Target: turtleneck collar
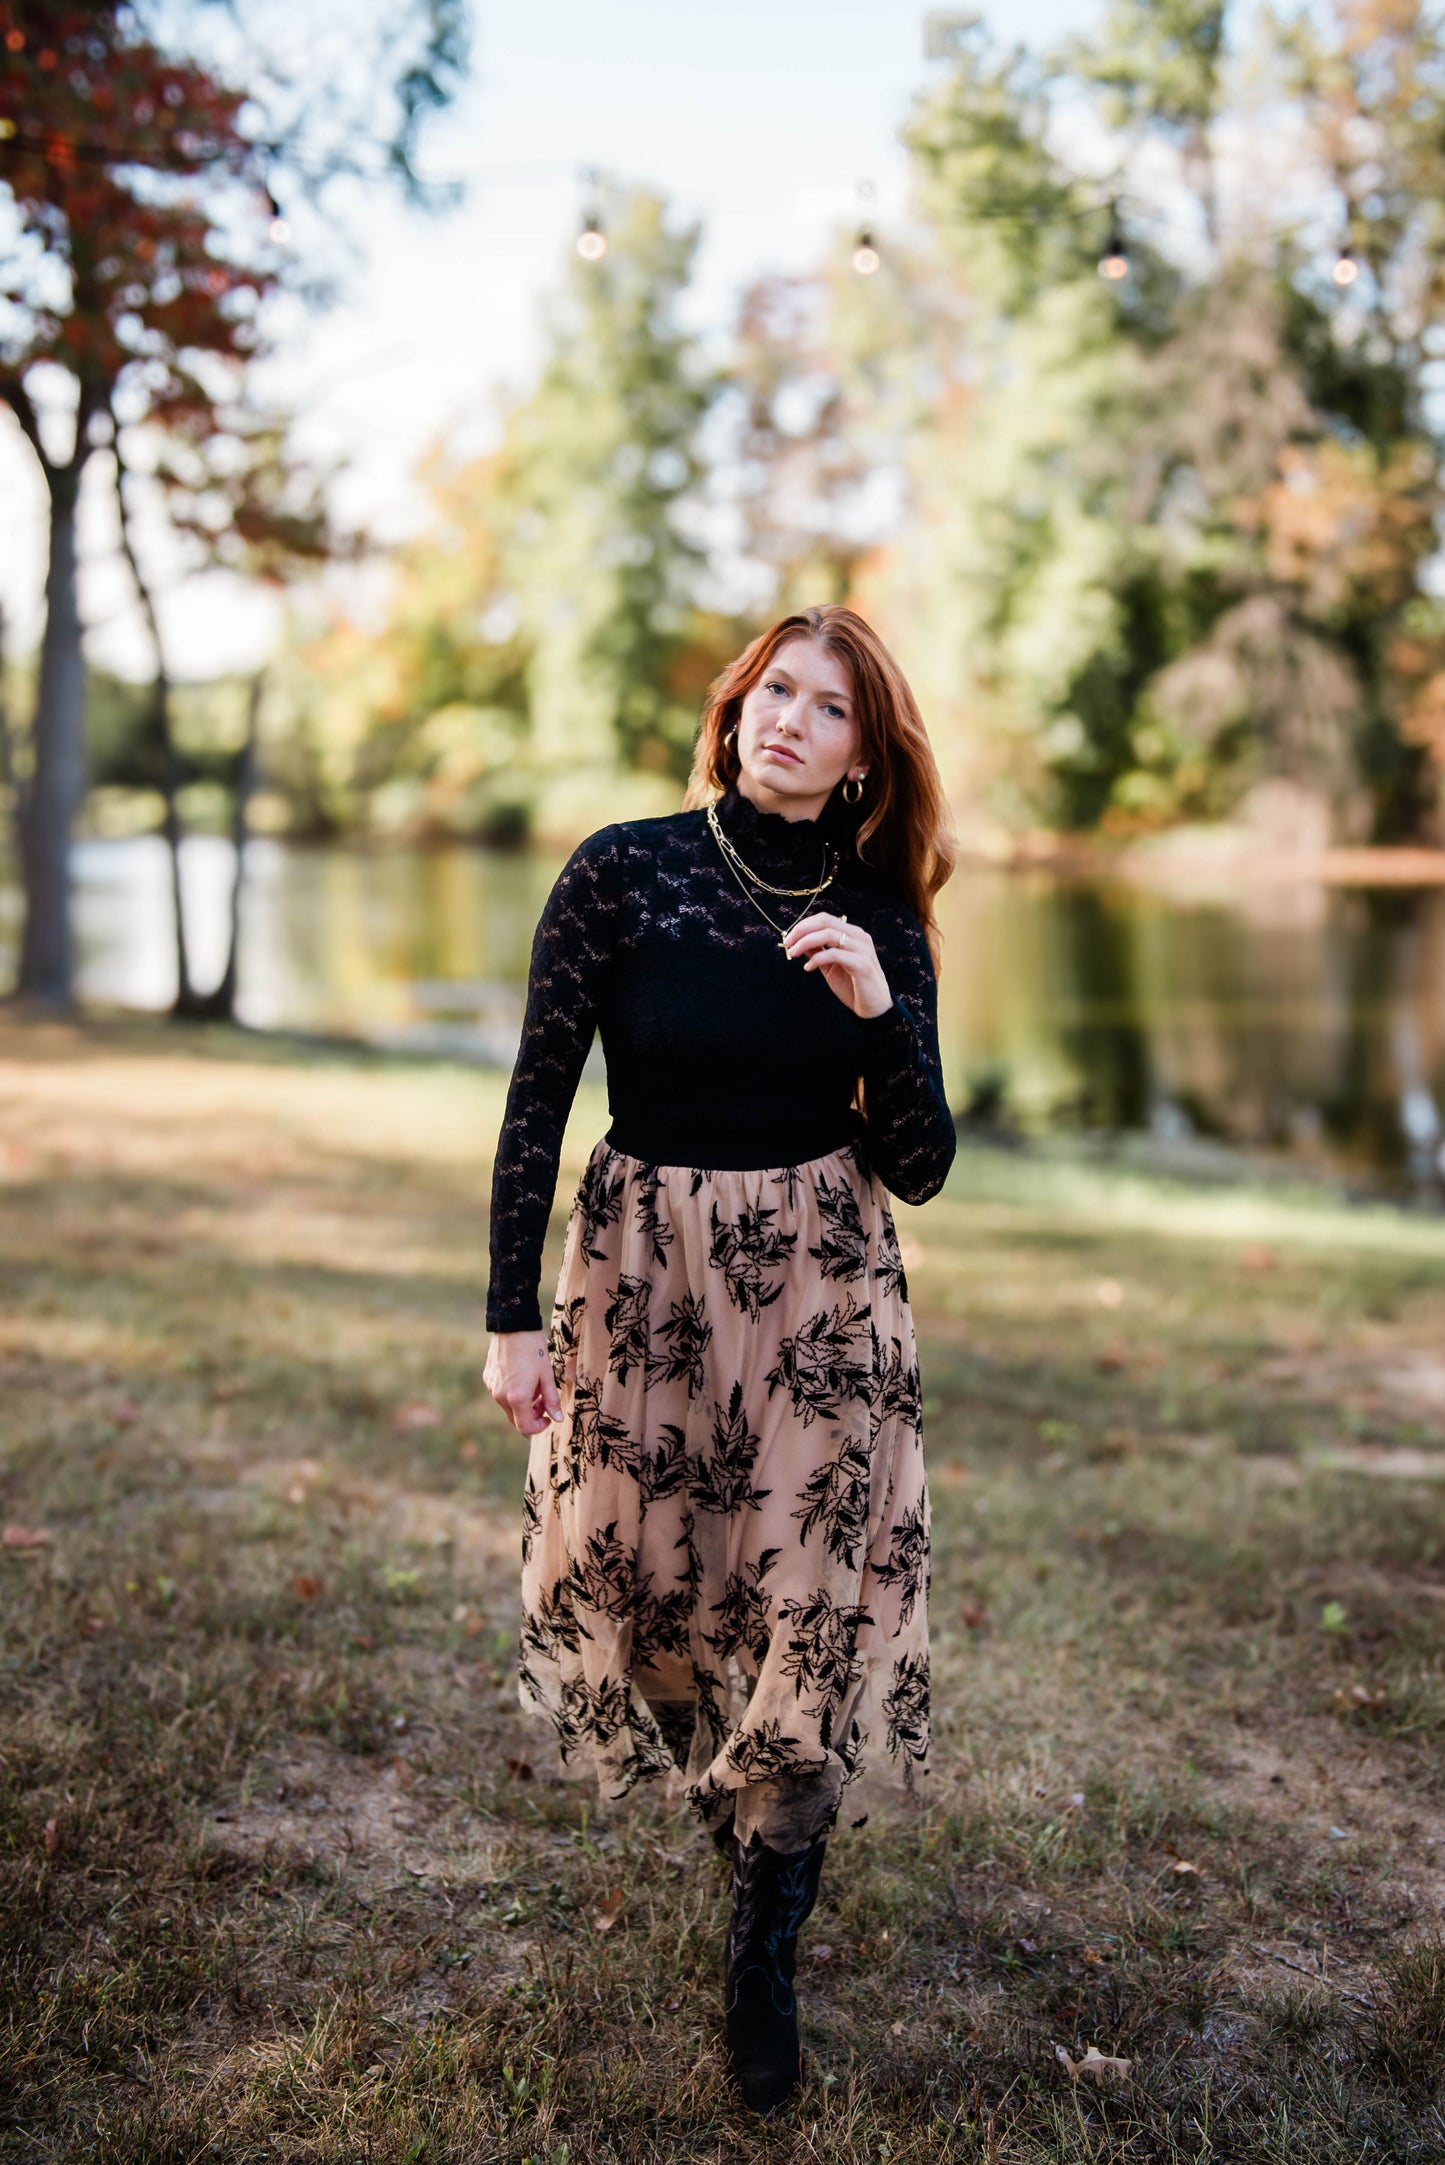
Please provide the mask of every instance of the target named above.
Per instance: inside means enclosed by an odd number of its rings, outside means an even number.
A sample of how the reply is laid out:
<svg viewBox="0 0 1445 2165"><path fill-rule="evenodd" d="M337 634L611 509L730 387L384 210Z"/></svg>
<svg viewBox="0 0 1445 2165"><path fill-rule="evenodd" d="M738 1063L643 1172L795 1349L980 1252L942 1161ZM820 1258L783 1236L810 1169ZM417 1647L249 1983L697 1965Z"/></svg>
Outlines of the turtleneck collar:
<svg viewBox="0 0 1445 2165"><path fill-rule="evenodd" d="M841 788L835 789L816 819L789 820L780 813L763 810L739 792L736 782L729 785L714 807L722 827L745 861L759 870L772 869L798 873L801 879L814 876L823 870L825 847L846 862L851 856L857 825L857 813L842 800Z"/></svg>

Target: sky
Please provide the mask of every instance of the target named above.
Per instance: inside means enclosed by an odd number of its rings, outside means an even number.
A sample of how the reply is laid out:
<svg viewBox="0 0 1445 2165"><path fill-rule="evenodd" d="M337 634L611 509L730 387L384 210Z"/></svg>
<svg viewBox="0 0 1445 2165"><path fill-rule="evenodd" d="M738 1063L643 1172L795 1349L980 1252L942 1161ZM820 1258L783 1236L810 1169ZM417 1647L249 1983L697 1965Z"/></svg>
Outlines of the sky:
<svg viewBox="0 0 1445 2165"><path fill-rule="evenodd" d="M305 409L308 445L345 461L339 503L381 535L403 533L420 515L414 472L425 447L443 433L481 444L493 429L498 388L524 386L539 359L539 306L577 232L587 168L658 188L704 228L690 320L722 336L739 290L764 271L807 267L839 224L859 220L865 183L880 226L907 209L907 168L898 133L914 98L940 66L924 57L924 8L911 0L731 0L720 10L693 0L476 0L473 73L461 99L427 134L423 168L468 182L464 206L437 219L376 198L366 214L366 252L341 305L303 324L268 369L274 392ZM171 582L162 535L142 535L163 590L162 623L178 678L257 666L278 634L277 604L225 578ZM44 508L38 474L8 411L0 407L0 597L17 646L32 644L43 620ZM83 520L83 605L92 659L128 674L145 673L147 645L115 553L108 461L93 461ZM1001 37L1043 42L1086 27L1098 14L1097 0L992 0L980 9Z"/></svg>

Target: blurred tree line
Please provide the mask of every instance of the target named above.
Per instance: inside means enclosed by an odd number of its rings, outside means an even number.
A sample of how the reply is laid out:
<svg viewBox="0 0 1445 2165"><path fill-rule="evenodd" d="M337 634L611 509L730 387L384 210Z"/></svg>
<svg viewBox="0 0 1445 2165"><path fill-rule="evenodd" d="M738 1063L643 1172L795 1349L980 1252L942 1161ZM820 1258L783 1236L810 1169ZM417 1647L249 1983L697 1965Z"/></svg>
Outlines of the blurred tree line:
<svg viewBox="0 0 1445 2165"><path fill-rule="evenodd" d="M685 301L699 238L645 191L605 201L606 255L570 264L550 309L545 365L481 458L433 451L424 474L434 518L396 557L382 626L298 617L273 681L263 814L300 832L568 836L620 815L674 807L705 683L758 625L799 601L853 599L893 641L918 689L960 816L1010 828L1043 824L1124 834L1229 814L1258 783L1282 778L1312 792L1347 839L1439 838L1445 747L1445 602L1438 570L1445 258L1445 47L1435 15L1412 0L1341 0L1291 11L1188 0L1111 0L1092 36L1047 54L996 44L978 23L950 17L949 53L909 117L917 212L906 233L882 236L877 274L857 275L846 235L812 276L763 279L745 296L724 358L687 331ZM1110 249L1127 256L1127 277L1100 278ZM106 758L124 768L124 730L112 727Z"/></svg>

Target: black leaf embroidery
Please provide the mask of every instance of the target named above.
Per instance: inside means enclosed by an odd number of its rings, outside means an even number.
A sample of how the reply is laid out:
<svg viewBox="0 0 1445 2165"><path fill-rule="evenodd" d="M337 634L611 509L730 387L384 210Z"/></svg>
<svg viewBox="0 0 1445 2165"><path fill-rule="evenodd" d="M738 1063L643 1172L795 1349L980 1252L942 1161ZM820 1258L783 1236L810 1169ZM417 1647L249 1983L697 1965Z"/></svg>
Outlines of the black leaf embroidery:
<svg viewBox="0 0 1445 2165"><path fill-rule="evenodd" d="M585 1378L579 1372L575 1385L571 1420L565 1446L568 1463L565 1474L559 1469L558 1488L562 1491L579 1484L587 1466L608 1463L609 1452L628 1445L629 1435L626 1423L602 1410L603 1380Z"/></svg>
<svg viewBox="0 0 1445 2165"><path fill-rule="evenodd" d="M724 1219L716 1202L712 1205L710 1264L722 1271L728 1294L737 1307L753 1319L781 1296L784 1280L780 1275L770 1284L770 1274L779 1272L790 1259L798 1237L797 1232L784 1232L770 1224L778 1210L760 1205L742 1207L735 1220Z"/></svg>
<svg viewBox="0 0 1445 2165"><path fill-rule="evenodd" d="M701 1821L708 1824L722 1819L726 1811L733 1803L735 1793L709 1776L703 1781L695 1784L686 1791L686 1800Z"/></svg>
<svg viewBox="0 0 1445 2165"><path fill-rule="evenodd" d="M742 1382L734 1382L726 1411L716 1403L710 1452L689 1456L687 1476L690 1499L698 1509L723 1514L745 1509L758 1509L770 1490L753 1488L751 1476L761 1445L761 1437L750 1429L744 1410Z"/></svg>
<svg viewBox="0 0 1445 2165"><path fill-rule="evenodd" d="M703 1570L694 1539L695 1519L690 1504L684 1508L682 1533L676 1545L685 1555L685 1562L680 1575L695 1597L703 1583ZM675 1428L672 1433L678 1438L678 1449L682 1449L683 1431Z"/></svg>
<svg viewBox="0 0 1445 2165"><path fill-rule="evenodd" d="M699 1396L705 1385L704 1355L713 1335L712 1324L706 1320L701 1301L690 1292L672 1304L667 1317L658 1324L647 1372L647 1382L686 1380L689 1399Z"/></svg>
<svg viewBox="0 0 1445 2165"><path fill-rule="evenodd" d="M652 1287L649 1279L630 1278L624 1275L620 1278L604 1312L604 1327L610 1335L609 1363L622 1383L626 1382L633 1367L646 1369L649 1353L649 1306Z"/></svg>
<svg viewBox="0 0 1445 2165"><path fill-rule="evenodd" d="M650 1574L638 1584L634 1600L634 1653L643 1663L659 1654L686 1655L689 1645L689 1624L693 1599L685 1584L662 1595L654 1593Z"/></svg>
<svg viewBox="0 0 1445 2165"><path fill-rule="evenodd" d="M637 1180L639 1228L648 1236L653 1261L660 1266L665 1262L667 1249L672 1243L674 1236L672 1225L659 1213L659 1198L663 1185L659 1169L652 1165L643 1165Z"/></svg>
<svg viewBox="0 0 1445 2165"><path fill-rule="evenodd" d="M835 1418L846 1399L867 1401L873 1393L868 1365L858 1358L855 1343L859 1325L868 1319L868 1311L849 1294L835 1309L814 1314L793 1337L780 1341L778 1364L765 1376L770 1395L776 1387L786 1388L806 1428L819 1416Z"/></svg>
<svg viewBox="0 0 1445 2165"><path fill-rule="evenodd" d="M522 1559L524 1567L530 1564L535 1543L541 1529L541 1505L544 1494L528 1471L522 1502Z"/></svg>
<svg viewBox="0 0 1445 2165"><path fill-rule="evenodd" d="M640 1504L644 1507L653 1500L678 1493L684 1486L686 1474L686 1456L683 1430L676 1424L662 1423L658 1431L659 1441L652 1445L626 1434L620 1438L611 1437L600 1448L601 1462L628 1472L638 1484Z"/></svg>
<svg viewBox="0 0 1445 2165"><path fill-rule="evenodd" d="M817 1468L808 1479L802 1492L803 1507L791 1515L801 1522L800 1541L804 1542L821 1525L829 1553L851 1570L856 1569L858 1553L867 1537L872 1465L870 1447L859 1438L844 1438L835 1457Z"/></svg>
<svg viewBox="0 0 1445 2165"><path fill-rule="evenodd" d="M760 1584L781 1553L776 1547L763 1550L756 1560L744 1563L742 1570L727 1575L721 1600L713 1605L711 1613L721 1619L716 1633L704 1636L721 1661L725 1661L742 1645L760 1667L767 1655L771 1635L768 1603Z"/></svg>
<svg viewBox="0 0 1445 2165"><path fill-rule="evenodd" d="M559 1304L554 1308L549 1334L549 1347L555 1379L560 1390L565 1378L567 1360L576 1353L579 1337L579 1326L588 1305L585 1295L578 1295L564 1304Z"/></svg>
<svg viewBox="0 0 1445 2165"><path fill-rule="evenodd" d="M524 1610L521 1627L522 1647L554 1661L560 1651L577 1652L585 1633L575 1613L569 1580L565 1577L555 1580L550 1588L543 1588L534 1609Z"/></svg>
<svg viewBox="0 0 1445 2165"><path fill-rule="evenodd" d="M899 1240L891 1213L885 1213L878 1245L879 1260L872 1273L873 1278L887 1293L895 1293L906 1302L908 1298L908 1289Z"/></svg>
<svg viewBox="0 0 1445 2165"><path fill-rule="evenodd" d="M893 1682L882 1702L887 1724L887 1751L895 1756L901 1751L911 1759L921 1762L927 1756L930 1700L928 1663L926 1655L904 1655L893 1663Z"/></svg>
<svg viewBox="0 0 1445 2165"><path fill-rule="evenodd" d="M818 1261L822 1278L850 1282L863 1276L867 1268L867 1239L856 1195L844 1181L833 1187L821 1173L815 1190L822 1225L820 1244L808 1247L808 1254Z"/></svg>
<svg viewBox="0 0 1445 2165"><path fill-rule="evenodd" d="M625 1171L616 1155L610 1153L590 1159L580 1183L575 1206L578 1215L580 1252L589 1261L606 1261L605 1252L596 1245L598 1236L608 1226L620 1219L625 1186Z"/></svg>
<svg viewBox="0 0 1445 2165"><path fill-rule="evenodd" d="M875 1577L882 1585L895 1585L900 1589L899 1625L909 1624L920 1593L926 1597L929 1557L929 1540L924 1503L920 1503L890 1529L890 1552L886 1561L875 1567Z"/></svg>
<svg viewBox="0 0 1445 2165"><path fill-rule="evenodd" d="M820 1723L820 1733L825 1746L830 1743L832 1722L839 1700L861 1671L855 1647L860 1626L874 1621L863 1607L836 1603L826 1587L819 1587L808 1599L785 1602L780 1609L780 1621L793 1627L787 1639L781 1666L783 1674L793 1678L796 1697L801 1698L805 1691L817 1692L819 1698L805 1712Z"/></svg>
<svg viewBox="0 0 1445 2165"><path fill-rule="evenodd" d="M794 1164L786 1166L773 1176L773 1184L783 1189L790 1207L795 1204L797 1192L803 1178L800 1167Z"/></svg>
<svg viewBox="0 0 1445 2165"><path fill-rule="evenodd" d="M575 1603L594 1612L617 1618L628 1616L634 1605L637 1589L634 1555L617 1539L615 1520L587 1536L582 1555L572 1559L570 1570L570 1590Z"/></svg>
<svg viewBox="0 0 1445 2165"><path fill-rule="evenodd" d="M826 1755L808 1754L798 1740L782 1733L780 1722L776 1719L739 1731L724 1753L726 1765L751 1782L791 1778L816 1774L826 1765Z"/></svg>
<svg viewBox="0 0 1445 2165"><path fill-rule="evenodd" d="M623 1797L640 1782L667 1774L672 1770L673 1760L666 1743L653 1724L651 1735L640 1734L635 1720L628 1730L630 1750L610 1771L617 1784L618 1794Z"/></svg>
<svg viewBox="0 0 1445 2165"><path fill-rule="evenodd" d="M721 1683L711 1672L701 1667L694 1667L694 1679L698 1709L715 1748L720 1745L729 1732L729 1722L723 1701Z"/></svg>
<svg viewBox="0 0 1445 2165"><path fill-rule="evenodd" d="M904 1359L902 1344L898 1337L891 1338L886 1353L876 1325L870 1323L872 1370L869 1398L872 1432L875 1442L886 1420L900 1419L913 1430L916 1440L920 1434L922 1418L921 1383L916 1361Z"/></svg>

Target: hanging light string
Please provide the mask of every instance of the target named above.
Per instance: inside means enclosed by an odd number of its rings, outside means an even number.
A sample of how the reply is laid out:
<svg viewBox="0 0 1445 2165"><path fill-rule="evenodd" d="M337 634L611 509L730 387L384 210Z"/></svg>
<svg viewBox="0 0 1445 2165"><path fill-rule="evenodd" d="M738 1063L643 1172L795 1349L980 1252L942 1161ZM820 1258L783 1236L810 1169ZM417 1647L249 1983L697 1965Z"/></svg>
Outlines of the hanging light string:
<svg viewBox="0 0 1445 2165"><path fill-rule="evenodd" d="M35 126L8 116L0 116L0 180L7 151L35 153L59 168L78 162L139 167L196 181L204 177L207 167L224 164L234 179L258 185L265 199L271 239L281 245L290 238L290 223L268 180L244 169L250 161L274 160L306 179L384 179L387 168L352 165L334 168L307 159L283 143L257 138L238 148L180 130L180 140L140 127L121 140L91 129L77 131ZM468 185L546 186L578 169L562 160L537 160L418 176L422 186L443 193L457 194ZM1108 215L1107 237L1097 263L1099 274L1110 284L1123 284L1132 269L1119 195L1055 206L1048 215L1052 223L1097 219L1102 211ZM603 186L596 168L585 168L582 176L587 195L575 249L584 262L599 262L609 249L599 200ZM882 254L871 212L875 191L871 180L855 184L861 210L850 259L856 274L871 277L881 266ZM1341 243L1330 273L1333 284L1344 293L1358 280L1363 265L1348 238ZM996 226L1037 224L1038 216L1014 211L972 210L971 223ZM389 146L369 138L352 138L357 148L385 152ZM1301 217L1279 231L1297 231L1313 221Z"/></svg>

